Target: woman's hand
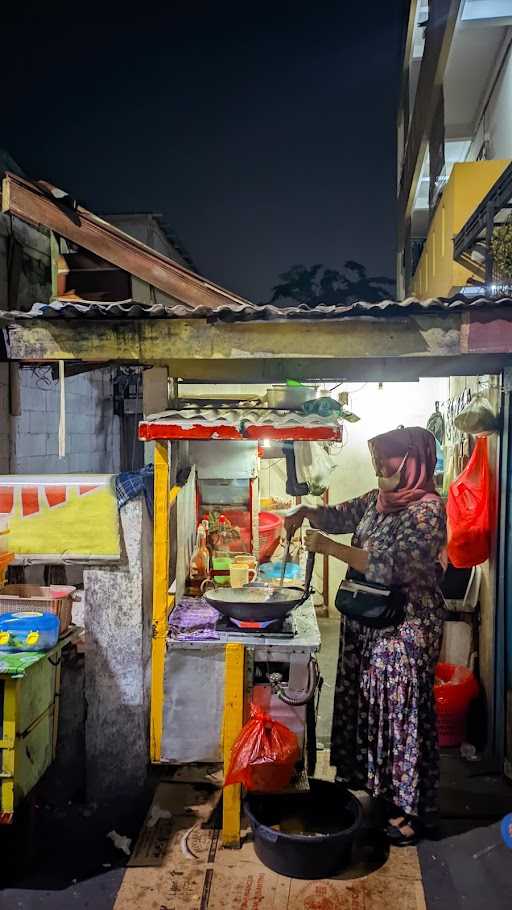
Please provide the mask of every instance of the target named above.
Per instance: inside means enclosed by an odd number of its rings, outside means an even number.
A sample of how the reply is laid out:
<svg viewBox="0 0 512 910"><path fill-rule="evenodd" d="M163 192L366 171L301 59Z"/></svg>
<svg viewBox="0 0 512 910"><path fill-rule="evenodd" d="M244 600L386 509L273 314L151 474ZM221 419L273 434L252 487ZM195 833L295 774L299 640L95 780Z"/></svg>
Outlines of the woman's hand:
<svg viewBox="0 0 512 910"><path fill-rule="evenodd" d="M306 506L300 506L290 511L284 518L284 526L288 539L291 539L295 533L301 526L306 518L308 510Z"/></svg>
<svg viewBox="0 0 512 910"><path fill-rule="evenodd" d="M308 530L304 536L304 542L308 551L333 557L346 563L360 573L364 574L368 567L368 553L363 549L338 543L318 531Z"/></svg>
<svg viewBox="0 0 512 910"><path fill-rule="evenodd" d="M332 542L328 537L317 531L313 530L306 530L304 537L304 542L306 549L310 552L319 553L325 555L330 555Z"/></svg>

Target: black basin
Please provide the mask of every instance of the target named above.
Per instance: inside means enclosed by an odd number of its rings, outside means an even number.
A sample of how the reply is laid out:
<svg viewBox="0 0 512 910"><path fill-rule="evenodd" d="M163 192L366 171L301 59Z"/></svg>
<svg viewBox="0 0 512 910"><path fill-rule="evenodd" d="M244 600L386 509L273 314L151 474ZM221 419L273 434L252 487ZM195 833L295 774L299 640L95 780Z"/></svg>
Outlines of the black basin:
<svg viewBox="0 0 512 910"><path fill-rule="evenodd" d="M293 878L316 879L332 877L346 867L350 861L354 839L362 823L362 809L357 799L341 785L311 778L309 794L289 795L272 795L248 794L243 804L253 832L255 852L264 865L276 872ZM300 833L293 833L294 826Z"/></svg>

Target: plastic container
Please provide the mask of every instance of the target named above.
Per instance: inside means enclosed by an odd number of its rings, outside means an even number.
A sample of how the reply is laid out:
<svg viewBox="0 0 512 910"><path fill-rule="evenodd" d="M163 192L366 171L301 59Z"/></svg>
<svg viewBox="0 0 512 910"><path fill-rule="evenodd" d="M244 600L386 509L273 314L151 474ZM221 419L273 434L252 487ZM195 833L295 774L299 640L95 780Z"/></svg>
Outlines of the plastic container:
<svg viewBox="0 0 512 910"><path fill-rule="evenodd" d="M48 651L58 643L60 626L59 619L55 614L35 611L28 611L24 612L8 613L0 615L0 651L17 652Z"/></svg>
<svg viewBox="0 0 512 910"><path fill-rule="evenodd" d="M283 521L282 517L270 512L260 511L259 516L259 558L261 563L269 561L277 548L280 540ZM236 510L229 510L224 513L234 527L238 527L240 531L242 547L249 553L250 547L250 515L248 511ZM230 544L230 549L234 551L240 551L240 541L233 540Z"/></svg>
<svg viewBox="0 0 512 910"><path fill-rule="evenodd" d="M467 714L472 700L478 695L479 685L473 673L467 667L445 663L439 663L436 669L436 681L434 689L439 745L444 748L458 746L464 741Z"/></svg>
<svg viewBox="0 0 512 910"><path fill-rule="evenodd" d="M267 389L266 398L268 407L278 409L282 408L287 409L301 409L306 402L315 399L316 395L316 389L311 387L300 385L295 386L281 385L276 385Z"/></svg>
<svg viewBox="0 0 512 910"><path fill-rule="evenodd" d="M16 613L22 611L33 611L56 614L60 621L60 631L63 635L71 623L72 601L76 588L71 586L52 586L48 587L22 584L16 585L5 585L0 592L0 615L6 613Z"/></svg>
<svg viewBox="0 0 512 910"><path fill-rule="evenodd" d="M254 835L254 847L256 854L263 864L274 871L288 877L311 880L336 876L350 861L354 839L362 824L362 811L358 799L341 785L316 779L309 779L310 791L306 794L274 795L248 794L244 801L244 808Z"/></svg>
<svg viewBox="0 0 512 910"><path fill-rule="evenodd" d="M259 572L262 579L271 581L272 582L280 582L282 566L282 561L278 561L274 562L267 562L260 566ZM301 576L302 572L301 566L295 563L288 562L285 569L284 580L287 581L292 581L296 580Z"/></svg>

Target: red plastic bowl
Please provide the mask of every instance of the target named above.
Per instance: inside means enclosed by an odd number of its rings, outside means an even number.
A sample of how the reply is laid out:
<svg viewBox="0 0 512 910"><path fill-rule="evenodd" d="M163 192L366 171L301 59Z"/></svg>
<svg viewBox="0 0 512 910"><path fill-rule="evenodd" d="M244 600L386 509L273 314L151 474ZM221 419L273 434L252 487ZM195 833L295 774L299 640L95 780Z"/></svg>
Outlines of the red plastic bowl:
<svg viewBox="0 0 512 910"><path fill-rule="evenodd" d="M273 513L262 511L259 515L260 563L270 560L278 545L280 540L283 521L282 517ZM250 516L248 511L226 510L225 515L232 525L240 529L243 550L250 551ZM240 549L240 545L233 541L230 549L235 550Z"/></svg>

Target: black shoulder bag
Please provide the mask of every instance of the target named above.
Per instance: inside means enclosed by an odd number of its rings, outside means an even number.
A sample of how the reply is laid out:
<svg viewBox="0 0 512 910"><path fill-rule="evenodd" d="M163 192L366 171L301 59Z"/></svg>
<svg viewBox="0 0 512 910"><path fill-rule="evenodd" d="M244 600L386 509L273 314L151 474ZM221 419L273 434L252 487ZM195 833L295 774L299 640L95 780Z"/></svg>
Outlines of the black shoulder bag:
<svg viewBox="0 0 512 910"><path fill-rule="evenodd" d="M349 569L346 578L341 584L336 596L335 604L340 613L347 618L358 622L365 627L375 629L382 629L399 625L405 617L407 599L404 590L397 586L385 586L367 581L364 575L353 570Z"/></svg>

